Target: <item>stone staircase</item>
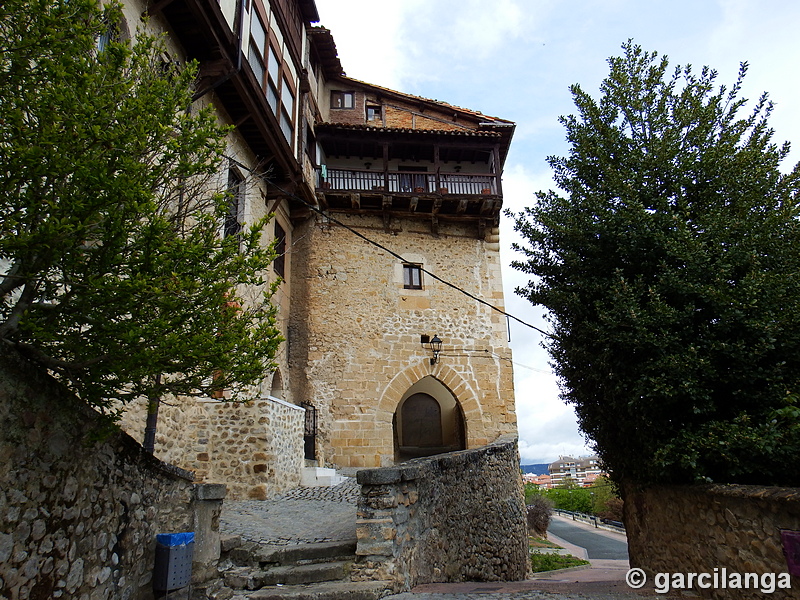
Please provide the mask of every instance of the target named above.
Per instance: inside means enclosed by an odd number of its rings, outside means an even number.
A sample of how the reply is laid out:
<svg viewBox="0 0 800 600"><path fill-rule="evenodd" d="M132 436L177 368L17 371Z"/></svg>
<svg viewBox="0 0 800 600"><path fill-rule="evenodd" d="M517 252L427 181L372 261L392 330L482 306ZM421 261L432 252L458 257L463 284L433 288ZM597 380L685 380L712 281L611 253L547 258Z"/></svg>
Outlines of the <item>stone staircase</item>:
<svg viewBox="0 0 800 600"><path fill-rule="evenodd" d="M309 543L292 546L261 545L253 542L241 542L235 538L223 540L223 555L220 561L220 574L226 590L231 590L229 598L233 600L376 600L389 593L390 581L350 582L350 568L355 560L356 541Z"/></svg>

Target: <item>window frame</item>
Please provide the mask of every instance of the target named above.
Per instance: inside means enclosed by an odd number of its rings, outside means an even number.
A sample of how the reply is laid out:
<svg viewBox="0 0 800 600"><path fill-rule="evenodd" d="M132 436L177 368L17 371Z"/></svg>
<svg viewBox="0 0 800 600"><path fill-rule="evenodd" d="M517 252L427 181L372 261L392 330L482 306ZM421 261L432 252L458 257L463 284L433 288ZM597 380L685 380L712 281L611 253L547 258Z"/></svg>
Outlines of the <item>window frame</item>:
<svg viewBox="0 0 800 600"><path fill-rule="evenodd" d="M420 290L424 289L423 284L422 269L422 265L417 263L403 263L402 267L403 269L403 288L411 290Z"/></svg>
<svg viewBox="0 0 800 600"><path fill-rule="evenodd" d="M292 78L292 72L287 65L273 29L266 24L257 2L251 12L247 60L261 90L265 97L270 110L277 120L282 133L287 142L292 145L295 139L295 115L297 108L297 97L296 84ZM253 36L255 23L259 27L258 36ZM287 99L291 101L290 107L285 103ZM259 47L258 43L263 43L263 48Z"/></svg>
<svg viewBox="0 0 800 600"><path fill-rule="evenodd" d="M330 103L331 109L342 110L351 110L355 108L355 91L337 90L331 90ZM350 106L347 105L347 101L348 97L350 101ZM340 99L340 103L336 101Z"/></svg>
<svg viewBox="0 0 800 600"><path fill-rule="evenodd" d="M274 222L274 239L276 240L274 248L276 255L275 259L273 261L273 270L281 279L285 280L285 266L286 246L287 236L285 231L276 218Z"/></svg>
<svg viewBox="0 0 800 600"><path fill-rule="evenodd" d="M365 118L366 122L381 122L383 117L382 110L382 106L377 104L371 103L367 103L365 106ZM372 118L369 117L372 112Z"/></svg>
<svg viewBox="0 0 800 600"><path fill-rule="evenodd" d="M225 220L223 224L223 238L237 235L242 231L243 225L243 219L246 197L246 180L234 166L230 165L228 168L228 175L227 190L230 195L230 200Z"/></svg>

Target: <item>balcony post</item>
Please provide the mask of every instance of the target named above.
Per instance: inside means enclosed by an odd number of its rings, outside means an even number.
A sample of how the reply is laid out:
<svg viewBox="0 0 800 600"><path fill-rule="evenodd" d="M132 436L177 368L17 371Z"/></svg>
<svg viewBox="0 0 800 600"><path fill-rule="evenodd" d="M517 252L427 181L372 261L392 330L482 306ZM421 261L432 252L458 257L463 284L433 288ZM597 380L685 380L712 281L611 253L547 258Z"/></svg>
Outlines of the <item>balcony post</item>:
<svg viewBox="0 0 800 600"><path fill-rule="evenodd" d="M502 195L502 190L501 179L502 175L501 171L497 166L501 164L500 159L500 145L495 145L493 152L495 176L495 188L496 186L495 194Z"/></svg>
<svg viewBox="0 0 800 600"><path fill-rule="evenodd" d="M383 143L383 165L384 185L384 189L387 193L390 191L389 186L388 168L389 156L389 148L388 143Z"/></svg>
<svg viewBox="0 0 800 600"><path fill-rule="evenodd" d="M440 148L437 143L434 147L434 161L435 183L434 191L438 194L442 188L440 177L441 164L440 163Z"/></svg>

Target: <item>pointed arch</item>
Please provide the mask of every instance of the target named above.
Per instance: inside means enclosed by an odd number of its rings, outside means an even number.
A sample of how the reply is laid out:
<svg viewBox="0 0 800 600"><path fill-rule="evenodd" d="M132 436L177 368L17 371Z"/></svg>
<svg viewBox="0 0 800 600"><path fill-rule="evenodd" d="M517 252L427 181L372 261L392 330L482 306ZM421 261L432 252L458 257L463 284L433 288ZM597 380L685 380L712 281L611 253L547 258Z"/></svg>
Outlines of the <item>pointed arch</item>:
<svg viewBox="0 0 800 600"><path fill-rule="evenodd" d="M396 410L410 388L426 377L432 377L448 390L462 411L466 433L465 443L467 448L482 444L486 437L482 408L474 386L451 367L440 363L430 366L427 360L408 367L394 376L384 389L379 399L377 414L378 420L392 425Z"/></svg>
<svg viewBox="0 0 800 600"><path fill-rule="evenodd" d="M270 389L270 396L280 399L284 399L284 385L282 376L281 372L278 367L273 374Z"/></svg>

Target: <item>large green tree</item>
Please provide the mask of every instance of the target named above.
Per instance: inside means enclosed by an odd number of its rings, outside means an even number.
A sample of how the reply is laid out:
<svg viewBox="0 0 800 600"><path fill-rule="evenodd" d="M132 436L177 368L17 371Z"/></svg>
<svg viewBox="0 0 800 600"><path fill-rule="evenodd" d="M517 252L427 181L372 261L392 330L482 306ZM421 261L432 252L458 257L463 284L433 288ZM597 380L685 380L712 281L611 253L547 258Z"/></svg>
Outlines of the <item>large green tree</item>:
<svg viewBox="0 0 800 600"><path fill-rule="evenodd" d="M163 39L139 32L130 38L119 5L102 6L95 0L6 0L0 4L0 348L12 348L42 365L89 403L112 413L119 404L140 396L157 398L165 394L211 394L225 387L236 395L268 374L279 339L270 298L273 288L262 278L273 258L273 250L260 241L260 223L228 237L221 235L229 209L224 152L228 129L219 125L211 108L197 109L191 98L197 67L166 60Z"/></svg>
<svg viewBox="0 0 800 600"><path fill-rule="evenodd" d="M561 192L539 191L536 204L515 216L515 226L525 240L515 248L526 255L513 266L534 277L518 293L549 310L553 336L546 342L566 401L574 405L581 425L615 479L644 482L706 481L800 484L800 429L796 396L800 391L800 232L798 216L800 169L780 170L790 146L773 144L768 120L772 107L765 93L750 111L740 94L746 63L733 87L716 86L716 72L704 67L698 75L690 67L670 69L667 60L628 41L622 56L609 59L610 73L601 84L599 101L576 85L571 88L578 114L561 118L570 146L568 156L548 158Z"/></svg>

